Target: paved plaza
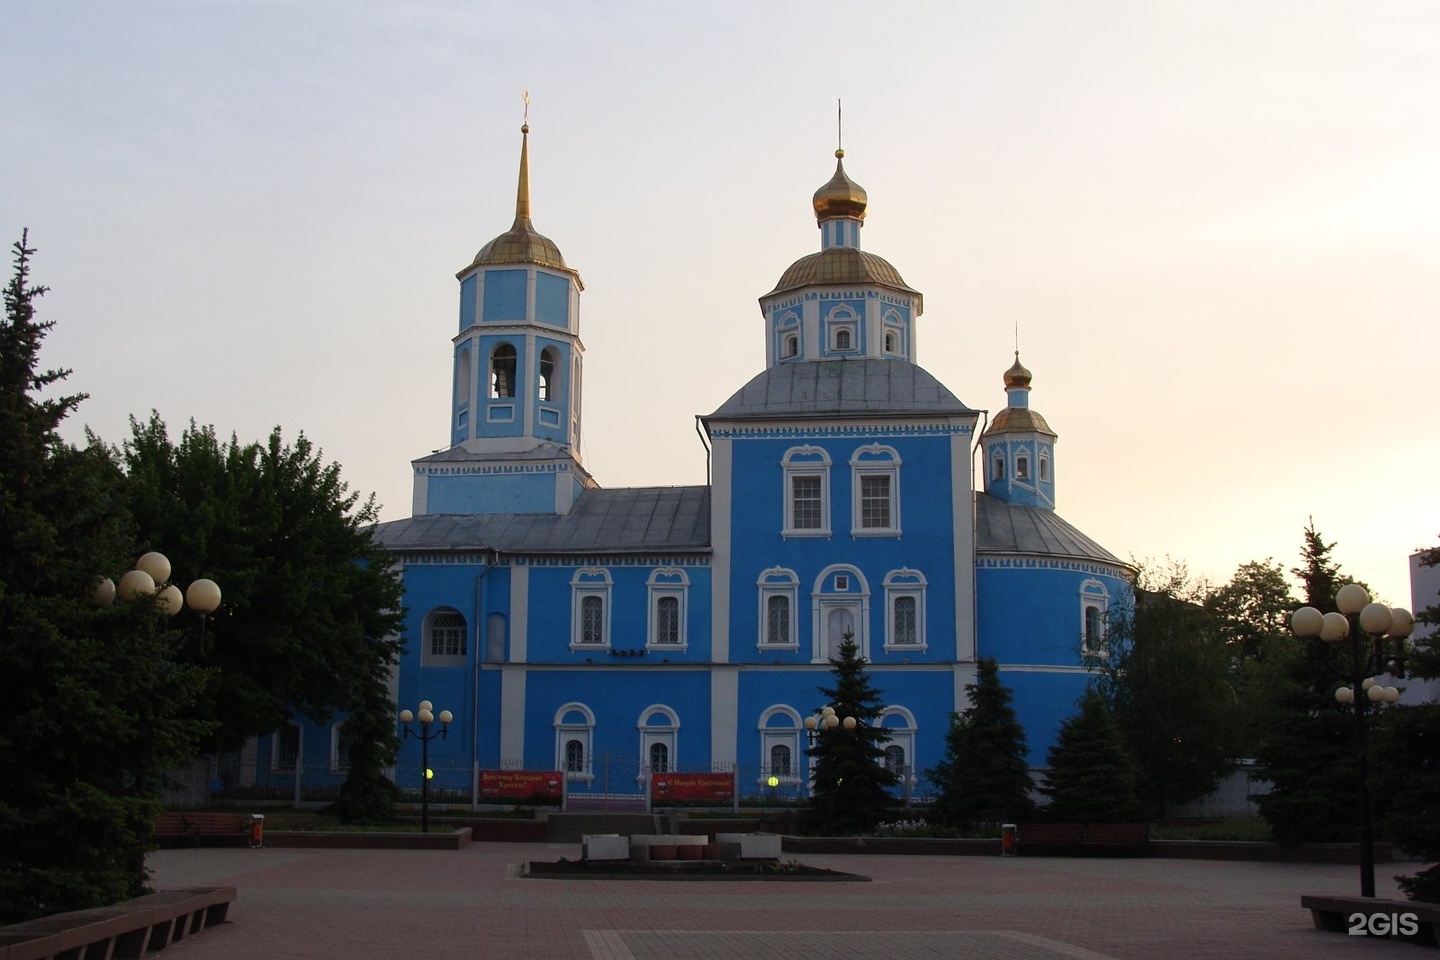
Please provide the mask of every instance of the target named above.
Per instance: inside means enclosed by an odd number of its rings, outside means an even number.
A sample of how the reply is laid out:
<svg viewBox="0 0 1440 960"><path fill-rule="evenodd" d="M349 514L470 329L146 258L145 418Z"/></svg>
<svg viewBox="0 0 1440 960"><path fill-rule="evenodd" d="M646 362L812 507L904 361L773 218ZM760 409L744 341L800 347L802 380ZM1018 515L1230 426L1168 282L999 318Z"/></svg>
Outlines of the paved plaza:
<svg viewBox="0 0 1440 960"><path fill-rule="evenodd" d="M457 852L263 849L164 850L151 855L156 888L232 884L240 892L227 924L166 950L168 960L411 958L418 960L525 958L532 960L737 960L743 958L862 960L969 958L976 960L1185 960L1192 958L1405 958L1421 960L1432 953L1419 946L1318 932L1298 903L1302 893L1351 895L1358 887L1354 866L1170 860L804 855L804 863L871 876L871 883L802 882L529 880L519 877L524 861L579 857L579 845L476 844ZM1414 865L1381 864L1376 868L1380 896L1398 896L1391 877Z"/></svg>

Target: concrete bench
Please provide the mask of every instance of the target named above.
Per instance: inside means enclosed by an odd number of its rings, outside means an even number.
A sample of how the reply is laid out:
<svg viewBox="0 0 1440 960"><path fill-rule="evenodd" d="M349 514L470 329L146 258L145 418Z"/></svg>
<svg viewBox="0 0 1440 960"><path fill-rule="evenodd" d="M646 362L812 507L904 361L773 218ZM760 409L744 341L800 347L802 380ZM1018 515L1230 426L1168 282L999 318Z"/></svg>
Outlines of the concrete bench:
<svg viewBox="0 0 1440 960"><path fill-rule="evenodd" d="M1392 938L1425 946L1437 947L1437 926L1440 922L1440 904L1379 898L1316 896L1305 895L1301 899L1302 908L1311 910L1313 923L1317 929L1350 934Z"/></svg>
<svg viewBox="0 0 1440 960"><path fill-rule="evenodd" d="M193 811L168 811L160 814L156 821L154 836L155 841L162 846L191 845L243 845L250 841L251 819L249 814Z"/></svg>
<svg viewBox="0 0 1440 960"><path fill-rule="evenodd" d="M51 960L55 958L141 958L186 937L195 935L226 920L229 904L237 898L234 886L164 891L139 897L110 906L59 914L0 928L0 960Z"/></svg>

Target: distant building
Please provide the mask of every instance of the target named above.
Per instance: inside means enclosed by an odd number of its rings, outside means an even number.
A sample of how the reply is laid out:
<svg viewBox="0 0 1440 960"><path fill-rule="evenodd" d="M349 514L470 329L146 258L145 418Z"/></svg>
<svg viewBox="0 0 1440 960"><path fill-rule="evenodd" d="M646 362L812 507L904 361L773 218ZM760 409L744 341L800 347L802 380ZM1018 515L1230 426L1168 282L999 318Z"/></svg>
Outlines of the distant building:
<svg viewBox="0 0 1440 960"><path fill-rule="evenodd" d="M761 298L767 366L701 419L712 481L704 486L603 489L581 461L584 349L580 335L581 277L529 218L528 125L523 127L516 220L460 270L448 449L414 460L413 517L380 525L378 535L404 573L409 649L395 678L398 703L412 709L423 698L455 714L448 736L429 745L436 786L469 792L477 769L564 770L571 794L642 794L653 771L739 771L742 791L762 793L773 775L786 793L803 793L806 776L804 719L824 705L818 688L832 681L828 662L844 635L853 634L884 698L889 762L918 791L922 770L940 760L951 713L963 709L979 655L998 660L1038 765L1087 683L1081 645L1103 645L1107 612L1131 602L1130 568L1057 514L1057 434L1029 404L1032 376L1018 359L1002 375L1007 404L988 421L917 364L923 299L889 262L860 248L868 196L837 161L834 176L813 194L821 248L793 262ZM335 738L293 729L258 751L261 769L298 753L321 755ZM415 785L419 746L405 742L398 782Z"/></svg>

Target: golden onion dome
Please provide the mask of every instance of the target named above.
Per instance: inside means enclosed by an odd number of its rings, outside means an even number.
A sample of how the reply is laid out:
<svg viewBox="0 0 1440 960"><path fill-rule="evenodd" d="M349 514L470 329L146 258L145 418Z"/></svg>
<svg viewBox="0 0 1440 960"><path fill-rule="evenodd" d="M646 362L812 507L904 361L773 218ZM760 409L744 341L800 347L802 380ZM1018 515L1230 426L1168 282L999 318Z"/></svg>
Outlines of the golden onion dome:
<svg viewBox="0 0 1440 960"><path fill-rule="evenodd" d="M832 247L796 260L784 273L773 290L766 294L766 298L798 288L819 284L847 284L860 283L881 285L915 297L917 302L917 315L922 311L919 292L907 286L895 267L879 256L851 247Z"/></svg>
<svg viewBox="0 0 1440 960"><path fill-rule="evenodd" d="M982 436L988 437L999 434L1015 433L1026 434L1041 434L1052 437L1058 436L1049 426L1043 416L1031 409L1023 407L1007 407L997 412Z"/></svg>
<svg viewBox="0 0 1440 960"><path fill-rule="evenodd" d="M1015 353L1015 362L1006 372L1004 376L1004 382L1006 389L1029 388L1032 380L1032 373L1023 366L1019 360L1018 349Z"/></svg>
<svg viewBox="0 0 1440 960"><path fill-rule="evenodd" d="M517 193L515 219L510 229L484 245L469 265L457 275L462 275L476 265L532 263L565 271L575 276L578 284L578 274L567 266L555 242L534 230L530 217L528 162L528 137L529 127L527 123L522 126L522 148Z"/></svg>
<svg viewBox="0 0 1440 960"><path fill-rule="evenodd" d="M844 149L838 149L834 152L837 159L836 172L830 180L816 191L813 197L813 208L818 221L836 218L851 218L864 221L868 198L865 189L848 178L843 168Z"/></svg>

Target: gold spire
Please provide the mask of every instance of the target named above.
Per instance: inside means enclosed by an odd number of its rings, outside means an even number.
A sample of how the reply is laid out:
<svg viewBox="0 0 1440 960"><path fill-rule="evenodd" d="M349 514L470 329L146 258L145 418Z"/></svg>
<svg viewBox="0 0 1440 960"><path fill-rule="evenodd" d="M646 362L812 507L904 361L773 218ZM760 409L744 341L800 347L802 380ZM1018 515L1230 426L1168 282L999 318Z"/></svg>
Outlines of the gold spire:
<svg viewBox="0 0 1440 960"><path fill-rule="evenodd" d="M481 264L507 264L534 263L567 271L574 275L579 285L579 276L567 266L556 244L548 238L535 231L531 222L528 158L528 109L530 102L527 90L522 96L525 107L525 118L521 128L522 144L517 188L515 220L510 229L481 248L470 265L456 276L464 275L471 267Z"/></svg>
<svg viewBox="0 0 1440 960"><path fill-rule="evenodd" d="M523 223L528 224L531 218L530 205L528 165L528 135L529 129L528 122L524 122L521 127L522 137L522 144L517 191L515 228Z"/></svg>

